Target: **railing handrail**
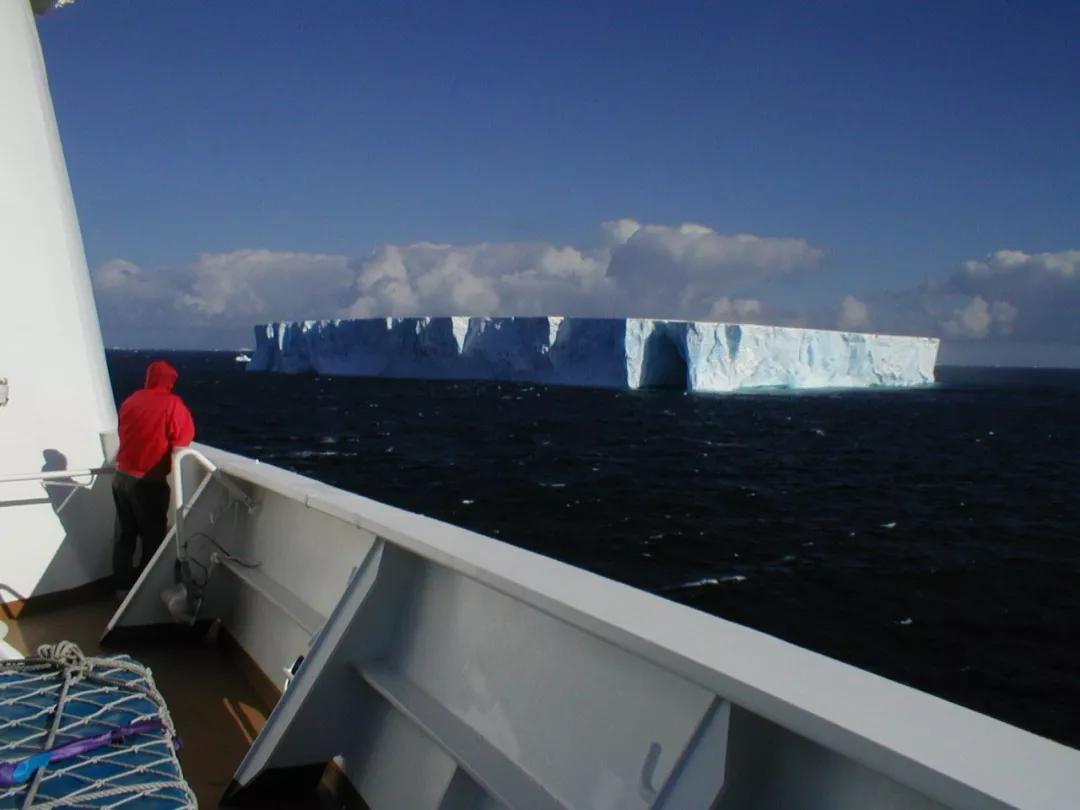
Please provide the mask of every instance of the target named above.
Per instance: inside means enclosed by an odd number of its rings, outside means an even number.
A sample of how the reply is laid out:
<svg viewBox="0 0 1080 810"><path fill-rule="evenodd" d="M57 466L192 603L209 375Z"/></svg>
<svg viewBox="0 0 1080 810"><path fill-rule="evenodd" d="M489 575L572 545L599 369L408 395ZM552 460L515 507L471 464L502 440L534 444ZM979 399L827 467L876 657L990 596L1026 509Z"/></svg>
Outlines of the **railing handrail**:
<svg viewBox="0 0 1080 810"><path fill-rule="evenodd" d="M254 508L254 503L250 497L201 452L189 446L174 448L171 461L173 482L172 487L172 494L175 511L174 532L178 560L182 561L187 557L183 537L183 521L212 480L224 485L226 490L250 511ZM189 457L194 458L206 471L206 475L197 486L189 499L185 499L181 466L183 460Z"/></svg>
<svg viewBox="0 0 1080 810"><path fill-rule="evenodd" d="M206 470L210 474L249 509L254 508L255 504L248 494L219 469L217 465L202 453L194 448L189 446L175 448L173 452L172 465L173 484L175 503L178 509L184 506L182 491L182 479L180 467L183 458L194 457Z"/></svg>
<svg viewBox="0 0 1080 810"><path fill-rule="evenodd" d="M56 479L91 476L115 472L115 466L105 466L79 470L68 470L42 471L34 473L24 473L8 475L0 475L0 484L31 481L44 481Z"/></svg>
<svg viewBox="0 0 1080 810"><path fill-rule="evenodd" d="M951 805L986 806L991 797L1015 799L1008 806L1067 806L1056 798L1073 794L1080 754L1074 749L782 640L460 527L371 500L296 473L216 448L205 446L225 475L291 499L482 584L650 662L814 742Z"/></svg>

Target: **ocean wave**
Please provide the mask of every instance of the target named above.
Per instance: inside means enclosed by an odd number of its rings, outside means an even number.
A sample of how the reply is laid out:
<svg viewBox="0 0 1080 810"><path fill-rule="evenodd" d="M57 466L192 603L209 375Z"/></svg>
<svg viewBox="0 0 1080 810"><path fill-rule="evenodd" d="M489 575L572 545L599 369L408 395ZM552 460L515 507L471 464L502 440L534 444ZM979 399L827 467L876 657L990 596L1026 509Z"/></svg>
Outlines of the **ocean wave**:
<svg viewBox="0 0 1080 810"><path fill-rule="evenodd" d="M746 581L747 577L741 574L733 574L717 577L706 577L697 579L682 583L675 588L681 590L718 585L728 583L738 583Z"/></svg>

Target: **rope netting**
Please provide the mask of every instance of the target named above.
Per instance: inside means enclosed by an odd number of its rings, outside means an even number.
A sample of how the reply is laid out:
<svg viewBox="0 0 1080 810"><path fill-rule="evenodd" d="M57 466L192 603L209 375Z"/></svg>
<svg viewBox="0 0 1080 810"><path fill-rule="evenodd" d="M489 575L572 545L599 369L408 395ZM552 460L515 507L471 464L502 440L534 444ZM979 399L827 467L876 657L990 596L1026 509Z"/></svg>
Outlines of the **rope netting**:
<svg viewBox="0 0 1080 810"><path fill-rule="evenodd" d="M71 642L40 646L33 657L0 662L0 809L47 810L54 808L197 808L195 796L183 778L176 754L178 741L168 710L154 683L150 670L127 657L87 657Z"/></svg>

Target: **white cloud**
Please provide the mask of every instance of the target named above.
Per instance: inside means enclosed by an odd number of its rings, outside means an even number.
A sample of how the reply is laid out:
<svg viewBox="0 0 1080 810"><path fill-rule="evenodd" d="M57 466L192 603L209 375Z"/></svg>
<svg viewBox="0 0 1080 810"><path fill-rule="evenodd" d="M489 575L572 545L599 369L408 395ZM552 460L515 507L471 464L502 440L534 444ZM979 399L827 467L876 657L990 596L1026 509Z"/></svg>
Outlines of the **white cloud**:
<svg viewBox="0 0 1080 810"><path fill-rule="evenodd" d="M337 255L249 250L201 255L191 264L179 267L147 268L121 258L104 262L92 274L96 300L106 338L110 344L204 347L224 338L226 345L250 344L250 333L255 322L303 317L334 317L353 296L355 275L348 257Z"/></svg>
<svg viewBox="0 0 1080 810"><path fill-rule="evenodd" d="M351 318L392 315L493 314L549 314L572 310L596 312L602 310L610 283L604 277L606 253L602 250L590 252L538 242L520 243L484 243L473 245L419 243L408 245L384 245L359 264L356 282L357 297L343 313Z"/></svg>
<svg viewBox="0 0 1080 810"><path fill-rule="evenodd" d="M1014 324L1018 314L1018 309L1008 302L998 301L993 303L991 310L992 318L996 325L998 330L1001 335L1008 335L1013 332Z"/></svg>
<svg viewBox="0 0 1080 810"><path fill-rule="evenodd" d="M819 269L825 252L800 238L761 237L747 234L725 235L701 225L686 224L679 226L643 225L634 230L626 241L613 249L607 273L623 295L622 311L637 315L668 317L706 317L716 301L744 287L779 278L790 277ZM631 230L624 225L623 232Z"/></svg>
<svg viewBox="0 0 1080 810"><path fill-rule="evenodd" d="M990 304L980 296L974 296L964 306L954 310L952 317L943 324L946 334L951 337L983 339L993 334L1007 337L1013 330L1014 322L1018 313L1017 308L1006 302L997 301Z"/></svg>
<svg viewBox="0 0 1080 810"><path fill-rule="evenodd" d="M241 317L271 319L285 318L301 302L306 310L327 317L339 308L354 276L347 257L334 255L250 250L242 250L229 253L201 255L187 271L188 287L177 294L173 304L178 310L206 317Z"/></svg>
<svg viewBox="0 0 1080 810"><path fill-rule="evenodd" d="M677 226L643 225L629 218L602 223L600 247L586 249L539 242L513 243L384 245L360 263L357 284L359 296L345 313L353 317L442 314L489 315L493 314L648 315L671 317L716 317L749 316L761 313L761 301L733 298L728 294L742 284L816 269L824 252L801 240L718 234L707 226L688 224Z"/></svg>
<svg viewBox="0 0 1080 810"><path fill-rule="evenodd" d="M331 254L251 250L203 254L185 266L150 268L119 258L102 263L92 274L103 325L109 342L144 346L146 333L161 335L158 345L240 345L250 343L251 328L257 322L317 318L465 314L679 317L763 322L857 330L873 328L878 331L978 340L992 337L1080 344L1080 250L1033 254L1003 249L960 265L951 276L897 293L843 298L837 311L782 308L792 297L778 292L774 285L819 271L825 252L802 238L722 234L700 224L664 226L623 219L602 223L596 245L582 248L541 242L482 243L465 245L426 243L384 244L363 259Z"/></svg>
<svg viewBox="0 0 1080 810"><path fill-rule="evenodd" d="M628 218L623 218L618 220L608 221L601 223L604 245L612 247L624 244L643 226L638 222Z"/></svg>
<svg viewBox="0 0 1080 810"><path fill-rule="evenodd" d="M886 331L936 335L963 340L1008 339L1033 343L1075 344L1080 342L1080 250L1034 253L1011 249L994 251L983 258L962 262L954 273L941 280L929 279L913 289L873 297L875 327Z"/></svg>
<svg viewBox="0 0 1080 810"><path fill-rule="evenodd" d="M1073 343L1080 342L1080 252L1074 249L1055 252L1030 253L1014 249L994 251L981 259L967 261L939 287L938 295L959 297L968 317L950 317L944 320L945 331L972 337L1010 336L1020 340ZM976 327L988 318L984 331ZM978 299L986 303L985 316Z"/></svg>
<svg viewBox="0 0 1080 810"><path fill-rule="evenodd" d="M713 303L706 318L710 320L723 321L727 320L752 321L759 319L763 312L763 303L757 299L733 299L726 297L721 297Z"/></svg>
<svg viewBox="0 0 1080 810"><path fill-rule="evenodd" d="M952 318L944 323L945 332L953 337L963 337L980 339L986 337L989 333L992 320L987 302L982 298L977 296L971 299L966 306L955 310Z"/></svg>
<svg viewBox="0 0 1080 810"><path fill-rule="evenodd" d="M869 328L870 321L868 305L851 295L847 295L841 302L841 312L838 322L838 327L842 330L856 330Z"/></svg>
<svg viewBox="0 0 1080 810"><path fill-rule="evenodd" d="M982 260L970 260L963 263L961 268L963 274L972 279L982 279L1005 276L1019 276L1036 277L1041 275L1066 279L1075 279L1080 277L1080 250L1071 250L1030 254L1017 250L1000 250L990 254Z"/></svg>
<svg viewBox="0 0 1080 810"><path fill-rule="evenodd" d="M817 269L824 252L801 239L720 234L703 225L660 226L623 219L601 224L599 245L589 248L556 245L545 242L383 245L361 261L338 255L249 250L201 254L193 264L176 268L144 268L120 258L103 263L93 275L104 323L134 329L149 322L180 328L231 328L266 320L456 314L473 315L513 314L536 315L703 317L748 319L762 316L762 300L738 295L740 287Z"/></svg>

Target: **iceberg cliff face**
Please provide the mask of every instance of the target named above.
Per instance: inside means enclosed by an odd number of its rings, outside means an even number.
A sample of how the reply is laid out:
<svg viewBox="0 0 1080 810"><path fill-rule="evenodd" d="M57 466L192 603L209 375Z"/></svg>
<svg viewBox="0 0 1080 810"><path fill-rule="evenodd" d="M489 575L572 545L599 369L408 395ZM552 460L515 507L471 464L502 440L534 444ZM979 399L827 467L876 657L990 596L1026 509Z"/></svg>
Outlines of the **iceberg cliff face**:
<svg viewBox="0 0 1080 810"><path fill-rule="evenodd" d="M256 326L256 349L247 370L258 371L440 379L499 379L613 388L676 387L695 392L723 392L756 388L812 388L922 385L933 381L939 340L931 338L905 337L756 325L641 319L562 318L552 317L457 317L288 322Z"/></svg>

